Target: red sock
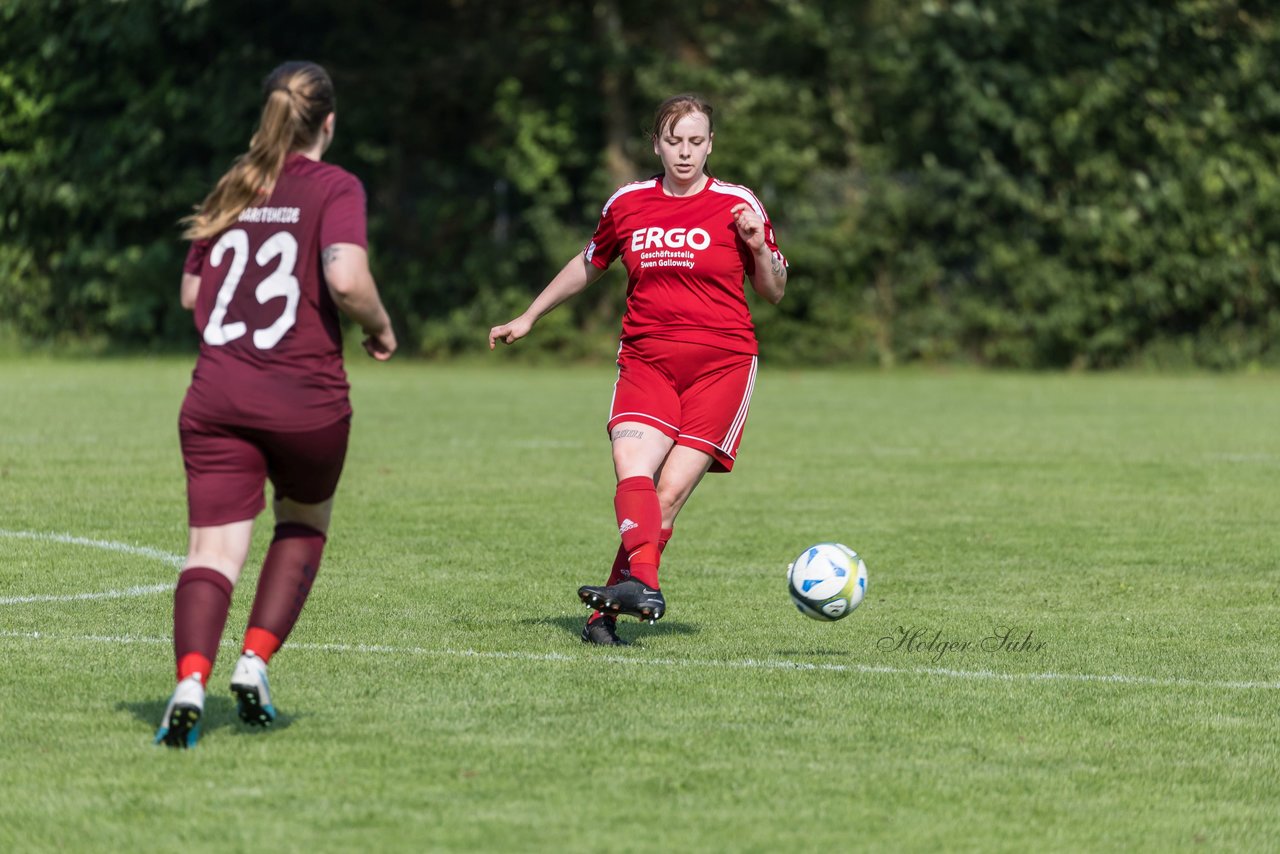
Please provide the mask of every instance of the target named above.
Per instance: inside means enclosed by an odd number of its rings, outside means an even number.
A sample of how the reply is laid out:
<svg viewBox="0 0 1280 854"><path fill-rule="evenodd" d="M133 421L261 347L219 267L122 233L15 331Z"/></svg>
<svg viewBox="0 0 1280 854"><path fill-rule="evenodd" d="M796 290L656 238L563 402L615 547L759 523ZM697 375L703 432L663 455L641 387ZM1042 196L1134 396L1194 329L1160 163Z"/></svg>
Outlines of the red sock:
<svg viewBox="0 0 1280 854"><path fill-rule="evenodd" d="M177 678L179 682L194 674L199 676L203 685L207 685L213 662L203 654L197 653L187 653L177 660Z"/></svg>
<svg viewBox="0 0 1280 854"><path fill-rule="evenodd" d="M629 563L627 557L628 553L625 547L620 544L610 571L606 585L610 586L619 582L625 578ZM658 545L660 554L664 550L673 534L673 529L664 528L660 530Z"/></svg>
<svg viewBox="0 0 1280 854"><path fill-rule="evenodd" d="M265 663L269 662L271 657L281 645L281 639L273 633L265 629L257 627L249 627L245 634L242 648L242 652L251 652Z"/></svg>
<svg viewBox="0 0 1280 854"><path fill-rule="evenodd" d="M203 683L207 684L213 666L231 603L233 584L225 575L213 569L201 567L189 567L180 573L174 596L174 642L177 676L180 681L195 673L199 673Z"/></svg>
<svg viewBox="0 0 1280 854"><path fill-rule="evenodd" d="M660 561L659 536L661 528L661 509L654 483L651 477L637 476L623 479L618 483L614 503L622 544L627 553L629 563L628 570L630 576L653 588L658 589L658 566Z"/></svg>
<svg viewBox="0 0 1280 854"><path fill-rule="evenodd" d="M616 555L606 584L610 586L619 582L626 577L625 572L628 567L627 552L624 546L620 545ZM660 552L664 551L666 546L673 534L673 529L664 528L660 530L658 547ZM593 622L603 615L600 611L594 611L588 622Z"/></svg>
<svg viewBox="0 0 1280 854"><path fill-rule="evenodd" d="M251 650L266 662L286 640L302 610L318 571L326 539L324 534L308 526L295 523L281 523L276 526L273 540L264 559L245 636L244 647Z"/></svg>

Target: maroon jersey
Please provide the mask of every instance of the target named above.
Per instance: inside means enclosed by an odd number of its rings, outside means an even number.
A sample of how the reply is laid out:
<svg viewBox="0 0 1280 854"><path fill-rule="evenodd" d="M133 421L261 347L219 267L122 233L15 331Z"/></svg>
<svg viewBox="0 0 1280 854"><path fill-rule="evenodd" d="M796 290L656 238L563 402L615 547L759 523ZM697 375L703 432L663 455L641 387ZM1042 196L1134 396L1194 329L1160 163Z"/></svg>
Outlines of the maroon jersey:
<svg viewBox="0 0 1280 854"><path fill-rule="evenodd" d="M341 168L290 154L270 196L263 204L244 209L238 221L218 235L192 243L183 270L201 277L194 318L203 339L182 414L217 423L283 431L306 431L329 425L351 413L346 375L343 367L340 317L322 276L321 251L336 242L367 246L364 190L358 179Z"/></svg>
<svg viewBox="0 0 1280 854"><path fill-rule="evenodd" d="M761 203L749 189L712 178L695 196L677 197L664 194L660 176L621 186L605 204L596 232L584 253L586 260L603 270L620 255L628 275L627 304L622 325L622 341L648 337L712 345L739 353L756 354L757 344L743 286L744 276L754 272L755 259L739 236L730 210L745 201L763 220L767 245L781 263L786 264L775 242L772 227Z"/></svg>

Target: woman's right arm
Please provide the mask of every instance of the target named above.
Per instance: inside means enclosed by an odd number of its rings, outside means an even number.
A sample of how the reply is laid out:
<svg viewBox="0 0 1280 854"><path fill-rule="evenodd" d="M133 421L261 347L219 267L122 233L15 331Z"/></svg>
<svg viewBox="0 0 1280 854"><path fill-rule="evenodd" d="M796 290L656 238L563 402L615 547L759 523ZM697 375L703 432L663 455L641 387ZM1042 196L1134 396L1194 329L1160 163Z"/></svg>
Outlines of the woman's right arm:
<svg viewBox="0 0 1280 854"><path fill-rule="evenodd" d="M197 302L201 279L201 273L203 261L211 243L210 239L201 239L191 242L183 266L183 272L180 289L180 305L187 310L194 310Z"/></svg>
<svg viewBox="0 0 1280 854"><path fill-rule="evenodd" d="M584 254L578 254L572 258L533 301L523 314L509 322L492 328L489 334L489 346L492 351L498 339L508 345L527 335L536 321L560 304L583 290L600 276L603 271L587 260Z"/></svg>
<svg viewBox="0 0 1280 854"><path fill-rule="evenodd" d="M324 248L322 258L325 279L330 293L339 309L358 324L367 336L363 342L364 349L374 358L385 362L397 349L397 343L390 319L380 299L376 284L369 269L367 251L359 245L348 243L336 243Z"/></svg>
<svg viewBox="0 0 1280 854"><path fill-rule="evenodd" d="M180 302L182 307L187 310L194 310L196 303L201 279L200 275L184 272L182 276L180 290Z"/></svg>

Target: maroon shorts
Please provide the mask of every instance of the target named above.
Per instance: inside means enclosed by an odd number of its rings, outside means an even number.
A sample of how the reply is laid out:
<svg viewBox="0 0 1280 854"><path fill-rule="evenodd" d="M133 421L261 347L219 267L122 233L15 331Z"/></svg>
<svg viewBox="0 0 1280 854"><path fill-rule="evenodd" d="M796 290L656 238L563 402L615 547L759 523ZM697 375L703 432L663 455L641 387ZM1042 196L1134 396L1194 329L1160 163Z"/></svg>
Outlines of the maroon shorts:
<svg viewBox="0 0 1280 854"><path fill-rule="evenodd" d="M619 371L607 426L610 432L619 422L634 421L649 424L682 445L700 450L714 458L710 470L725 472L732 470L746 421L757 368L757 357L702 344L645 338L622 344L618 359Z"/></svg>
<svg viewBox="0 0 1280 854"><path fill-rule="evenodd" d="M320 503L333 496L344 464L350 427L350 415L324 428L301 432L283 432L217 424L182 415L179 422L180 441L187 478L189 525L196 528L216 526L255 518L264 508L264 483L270 479L277 499L287 498L305 504Z"/></svg>

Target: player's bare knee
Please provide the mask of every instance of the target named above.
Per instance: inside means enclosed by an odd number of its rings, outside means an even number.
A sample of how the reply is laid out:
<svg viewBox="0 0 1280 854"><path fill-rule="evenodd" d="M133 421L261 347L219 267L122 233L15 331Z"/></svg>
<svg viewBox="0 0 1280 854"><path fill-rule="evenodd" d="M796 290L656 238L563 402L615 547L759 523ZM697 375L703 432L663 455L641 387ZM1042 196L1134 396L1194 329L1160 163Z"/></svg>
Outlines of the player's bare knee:
<svg viewBox="0 0 1280 854"><path fill-rule="evenodd" d="M657 491L661 512L664 527L670 527L689 496L691 490L681 489L673 489L659 484Z"/></svg>
<svg viewBox="0 0 1280 854"><path fill-rule="evenodd" d="M188 555L182 570L197 568L211 569L226 577L234 586L237 582L243 566L243 560L237 562L236 556L210 552L193 552Z"/></svg>
<svg viewBox="0 0 1280 854"><path fill-rule="evenodd" d="M299 524L312 528L323 534L327 534L333 507L332 497L320 503L306 504L286 498L276 500L273 505L276 522Z"/></svg>

